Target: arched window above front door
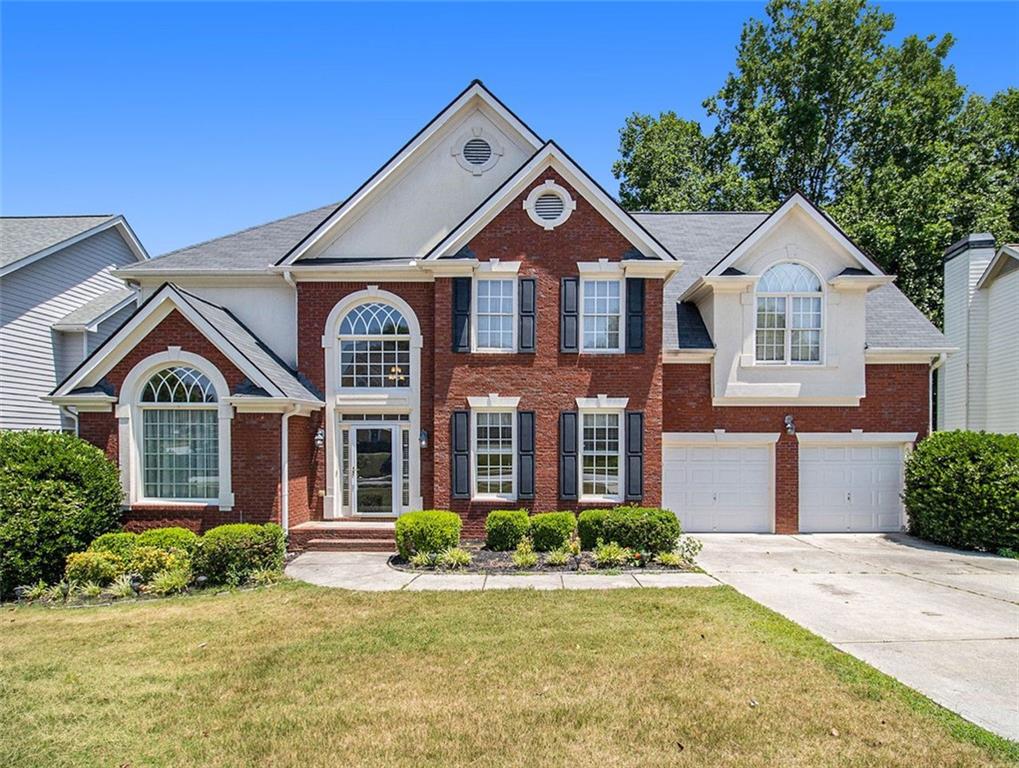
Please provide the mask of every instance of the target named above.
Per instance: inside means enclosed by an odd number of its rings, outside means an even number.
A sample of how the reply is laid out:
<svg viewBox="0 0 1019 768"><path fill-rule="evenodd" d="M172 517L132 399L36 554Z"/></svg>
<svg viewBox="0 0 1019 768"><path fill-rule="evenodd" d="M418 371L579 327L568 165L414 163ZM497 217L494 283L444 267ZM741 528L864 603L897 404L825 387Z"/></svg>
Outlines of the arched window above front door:
<svg viewBox="0 0 1019 768"><path fill-rule="evenodd" d="M411 332L408 322L399 309L386 303L371 301L353 307L342 319L339 330L340 352L340 388L409 388L412 373L410 363Z"/></svg>

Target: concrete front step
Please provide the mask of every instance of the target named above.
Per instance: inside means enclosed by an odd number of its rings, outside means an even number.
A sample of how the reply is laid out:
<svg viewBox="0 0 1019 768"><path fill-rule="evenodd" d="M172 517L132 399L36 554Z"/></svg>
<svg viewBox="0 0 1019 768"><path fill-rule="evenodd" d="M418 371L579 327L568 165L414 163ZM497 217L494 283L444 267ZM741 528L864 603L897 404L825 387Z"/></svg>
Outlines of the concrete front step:
<svg viewBox="0 0 1019 768"><path fill-rule="evenodd" d="M335 551L358 552L396 552L395 542L391 536L389 540L374 538L315 538L306 540L301 548L307 551Z"/></svg>

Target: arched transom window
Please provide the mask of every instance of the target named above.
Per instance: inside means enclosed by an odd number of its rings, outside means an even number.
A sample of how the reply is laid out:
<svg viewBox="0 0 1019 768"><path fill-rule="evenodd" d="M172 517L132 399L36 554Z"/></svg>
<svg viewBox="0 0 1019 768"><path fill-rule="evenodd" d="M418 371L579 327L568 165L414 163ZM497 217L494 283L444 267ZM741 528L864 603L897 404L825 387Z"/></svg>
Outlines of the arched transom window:
<svg viewBox="0 0 1019 768"><path fill-rule="evenodd" d="M217 394L210 379L194 368L183 366L172 366L160 370L150 377L142 389L139 405L142 415L142 448L141 453L144 496L150 499L167 499L217 501L219 493L219 443Z"/></svg>
<svg viewBox="0 0 1019 768"><path fill-rule="evenodd" d="M379 302L368 302L355 307L346 314L340 324L340 386L346 388L393 388L410 386L410 329L407 321L399 310L391 305Z"/></svg>
<svg viewBox="0 0 1019 768"><path fill-rule="evenodd" d="M757 288L756 337L756 361L763 363L817 364L821 359L822 311L822 288L820 280L813 271L800 264L782 263L767 270L759 280Z"/></svg>

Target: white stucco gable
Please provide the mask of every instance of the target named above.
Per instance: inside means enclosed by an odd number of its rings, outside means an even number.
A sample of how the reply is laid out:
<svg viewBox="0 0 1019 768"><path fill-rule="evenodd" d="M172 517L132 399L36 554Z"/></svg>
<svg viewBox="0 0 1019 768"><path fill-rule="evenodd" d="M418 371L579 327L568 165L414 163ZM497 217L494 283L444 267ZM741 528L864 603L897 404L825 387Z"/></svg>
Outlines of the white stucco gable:
<svg viewBox="0 0 1019 768"><path fill-rule="evenodd" d="M477 80L447 106L320 225L278 263L284 265L317 260L348 260L422 256L478 205L509 178L542 144L542 140ZM482 154L471 154L472 148Z"/></svg>

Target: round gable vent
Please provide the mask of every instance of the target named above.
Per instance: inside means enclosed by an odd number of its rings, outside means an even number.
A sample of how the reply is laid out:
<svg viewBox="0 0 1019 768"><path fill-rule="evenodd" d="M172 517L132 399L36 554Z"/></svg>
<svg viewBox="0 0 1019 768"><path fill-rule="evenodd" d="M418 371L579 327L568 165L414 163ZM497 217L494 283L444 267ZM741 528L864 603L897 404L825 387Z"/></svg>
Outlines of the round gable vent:
<svg viewBox="0 0 1019 768"><path fill-rule="evenodd" d="M549 231L565 222L576 207L576 202L567 190L550 179L532 189L524 201L523 206L532 221Z"/></svg>
<svg viewBox="0 0 1019 768"><path fill-rule="evenodd" d="M485 139L479 138L472 138L464 144L463 153L463 157L472 165L481 166L488 162L492 155L492 149L489 143Z"/></svg>

